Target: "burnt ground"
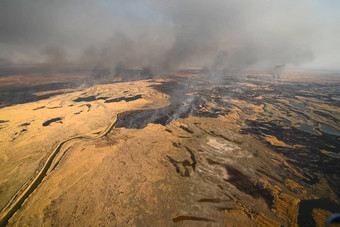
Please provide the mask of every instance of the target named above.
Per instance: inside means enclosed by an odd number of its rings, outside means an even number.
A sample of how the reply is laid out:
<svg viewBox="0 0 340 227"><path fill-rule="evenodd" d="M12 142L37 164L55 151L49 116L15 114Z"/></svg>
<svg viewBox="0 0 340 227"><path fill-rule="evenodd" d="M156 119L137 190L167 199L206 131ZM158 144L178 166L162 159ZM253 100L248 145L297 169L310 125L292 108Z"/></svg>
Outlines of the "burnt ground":
<svg viewBox="0 0 340 227"><path fill-rule="evenodd" d="M114 83L113 81L119 82L134 81L145 79L151 79L156 76L151 74L150 70L146 69L129 69L118 67L115 71L111 71L108 69L99 69L95 68L91 70L69 69L65 69L55 73L47 72L39 68L13 68L10 67L6 68L0 68L0 77L4 84L0 84L0 108L13 105L37 101L49 98L56 95L67 93L67 91L63 91L60 89L70 89L75 90L79 88L83 89L98 84L103 84ZM138 97L129 97L126 101L132 101L142 97L136 96ZM38 84L31 83L31 78L35 79L39 77ZM67 74L80 73L72 79ZM43 95L37 95L34 93L45 92L48 91L48 93ZM118 99L116 100L105 100L108 102L118 102L122 100ZM20 76L15 80L11 80L11 76ZM87 101L86 99L82 101Z"/></svg>
<svg viewBox="0 0 340 227"><path fill-rule="evenodd" d="M142 129L149 123L166 125L179 118L185 118L189 116L210 117L216 117L227 114L232 107L239 107L245 115L245 125L240 132L244 134L251 134L268 146L271 150L284 156L289 164L295 168L304 178L294 180L312 188L314 184L320 183L321 178L326 180L334 192L340 198L340 139L338 135L340 115L335 109L319 108L319 105L328 105L334 108L340 107L340 102L334 98L340 97L340 83L323 84L319 83L279 83L271 81L254 81L247 78L241 79L230 78L230 79L219 80L218 84L209 81L188 79L179 79L154 86L154 88L170 96L170 105L161 109L135 111L124 113L118 117L117 127L133 128ZM262 196L270 208L273 197L269 192L261 188L253 187L253 182L247 181L239 171L228 168L228 172L236 173L228 181L233 184L240 190L255 196ZM232 103L229 99L237 99L253 105L264 106L264 112L258 113L255 120L248 120L246 116L254 114L246 105L242 106ZM188 167L190 163L179 163L168 157L178 173L182 176L188 176ZM299 214L299 224L303 225L313 219L309 208ZM289 146L280 146L266 142L265 135L271 135ZM315 207L322 207L323 203L332 203L328 198L315 201ZM321 130L322 123L332 127L332 131L328 133ZM240 86L241 82L250 83L257 86L256 88ZM313 192L324 198L329 197L328 192ZM183 164L184 170L180 171L179 164ZM309 130L304 129L301 125L308 126ZM305 101L301 101L296 97L302 97ZM270 105L275 108L265 108ZM248 192L250 187L254 191ZM333 205L338 209L340 205ZM293 178L295 176L287 176Z"/></svg>
<svg viewBox="0 0 340 227"><path fill-rule="evenodd" d="M164 108L127 112L120 115L116 126L120 127L142 129L149 123L166 125L179 118L185 118L189 116L208 117L216 117L227 114L231 108L237 106L246 114L251 114L247 107L236 105L228 100L233 99L241 100L258 106L263 105L265 110L263 113L259 113L256 120L245 120L246 126L240 132L244 134L251 134L258 138L273 150L285 156L289 164L297 168L304 177L304 182L310 185L318 183L321 177L327 180L336 194L340 197L340 149L340 136L320 131L320 123L330 125L335 130L340 127L339 120L339 113L325 109L316 109L317 104L326 104L335 108L340 107L340 101L334 97L340 97L340 83L314 83L290 82L280 83L269 80L254 80L250 77L241 79L229 78L225 77L217 82L202 79L184 78L177 79L154 86L157 90L170 95L170 105ZM272 145L266 141L264 135L271 135L292 147ZM309 132L298 126L302 124L307 126L313 131ZM250 83L258 87L254 88L241 85L244 83ZM265 109L269 105L273 106L275 111ZM308 102L298 100L297 96L305 98ZM322 150L328 151L328 153L319 152Z"/></svg>
<svg viewBox="0 0 340 227"><path fill-rule="evenodd" d="M278 81L273 81L267 78L254 77L237 78L225 77L212 80L202 75L200 77L174 78L158 85L152 85L154 89L169 95L170 105L162 108L126 112L118 115L116 127L142 129L146 127L148 123L167 125L179 118L187 118L191 116L214 118L228 114L235 108L239 109L239 119L235 124L242 125L240 133L250 135L257 138L272 150L284 156L289 164L299 171L303 178L284 175L279 168L276 173L268 171L261 164L256 171L284 185L284 179L292 179L303 186L310 185L309 189L326 178L335 193L339 196L339 156L340 138L338 134L340 129L339 122L339 83L322 83ZM226 184L232 185L239 191L255 199L263 199L270 210L274 207L275 194L254 178L248 177L249 173L240 167L234 167L228 163L219 161L217 157L229 154L232 160L237 158L235 151L228 153L226 149L219 153L214 153L218 148L214 147L203 152L204 144L198 136L197 132L201 130L210 135L217 135L227 141L232 141L216 132L218 125L208 129L201 128L199 117L196 123L189 125L182 124L177 127L184 132L178 138L195 141L195 149L177 141L172 141L172 146L186 154L184 157L173 154L166 156L169 163L183 179L191 179L194 171L201 177L208 171L204 169L202 151L206 157L207 166L213 166L227 173L229 177L220 176L222 181L217 185L221 190L226 191L221 185ZM329 199L313 200L302 200L300 208L299 223L303 223L310 219L311 207L318 207L325 208L324 204L331 204ZM132 101L143 97L137 93L135 96L114 98L90 96L74 99L73 102L89 102L101 99L109 102ZM172 222L189 221L196 221L215 222L215 219L193 215L182 214L173 217ZM219 203L224 197L202 197L197 202ZM53 118L44 122L42 126L48 126L53 123L62 123L62 118ZM268 135L275 138L282 143L273 143L268 140ZM170 134L175 130L174 125L164 130ZM59 106L53 107L40 106L33 110L38 110L44 108L59 108ZM313 192L313 194L318 196L329 192ZM255 111L254 106L261 107L262 111ZM233 141L238 146L243 142ZM87 108L91 109L91 104L85 104ZM226 211L228 206L220 209ZM212 174L218 176L219 171ZM252 162L262 162L258 159ZM5 120L1 119L0 124Z"/></svg>
<svg viewBox="0 0 340 227"><path fill-rule="evenodd" d="M299 208L299 214L298 225L301 227L315 226L316 224L311 214L312 214L312 210L316 208L328 210L333 213L339 213L340 211L340 207L332 202L326 199L319 199L315 200L305 200L301 201Z"/></svg>
<svg viewBox="0 0 340 227"><path fill-rule="evenodd" d="M250 128L243 129L241 133L250 133L258 136L261 138L261 133L269 134L290 145L299 144L304 147L291 148L285 147L277 147L273 146L273 149L279 153L287 157L290 163L301 168L301 173L307 178L306 181L312 184L320 182L316 173L322 173L327 177L334 186L339 186L339 179L331 179L336 175L340 175L340 166L338 158L334 158L319 151L322 150L326 150L331 152L338 153L338 149L340 146L340 141L338 136L330 135L325 133L320 135L314 135L297 129L293 127L291 128L286 128L274 122L250 121L246 121L246 122Z"/></svg>
<svg viewBox="0 0 340 227"><path fill-rule="evenodd" d="M38 85L31 86L1 87L0 92L0 108L7 106L24 103L37 101L49 98L49 97L65 93L66 92L59 92L56 90L62 89L75 88L81 84L69 82L62 82L58 83L50 83ZM57 91L55 92L44 95L37 96L32 93L47 91L51 91L52 89Z"/></svg>
<svg viewBox="0 0 340 227"><path fill-rule="evenodd" d="M166 125L179 118L186 118L190 116L207 117L215 118L229 113L231 108L236 106L247 114L252 114L249 109L230 102L230 99L235 99L259 106L264 105L265 111L257 116L257 120L245 120L246 125L240 133L254 135L264 142L275 151L287 157L288 162L298 168L305 177L306 183L313 184L319 182L319 177L324 176L333 187L336 193L340 196L340 168L339 155L340 139L339 135L340 125L340 116L339 112L321 108L317 105L328 105L334 108L340 108L340 83L292 82L279 82L263 77L247 76L243 78L239 78L224 76L210 78L197 72L193 73L197 76L188 78L170 77L173 79L158 85L152 85L155 89L170 96L170 105L163 108L133 111L120 114L116 126L120 127L142 129L149 123ZM5 86L0 89L0 107L46 99L52 96L63 93L58 90L68 88L75 88L85 81L81 80L76 82L58 82L35 85ZM138 70L120 70L116 75L123 77L122 81L126 81L151 78L151 73ZM108 102L132 101L142 98L141 94L131 97L122 97L114 99L108 99L108 97L84 97L73 100L77 102L88 102L102 99ZM279 140L291 146L298 144L302 147L287 147L273 146L265 140L264 134L274 136ZM44 95L37 96L32 93L57 90L57 91ZM328 133L321 129L325 126L331 129ZM94 84L87 77L87 86ZM253 87L245 86L242 83L250 83ZM275 107L270 109L265 109L268 105ZM100 80L99 82L108 83L108 80ZM302 101L296 97L303 97ZM51 122L47 121L44 126ZM330 153L319 151L324 150Z"/></svg>
<svg viewBox="0 0 340 227"><path fill-rule="evenodd" d="M255 120L246 120L248 126L242 130L242 133L248 134L252 134L259 138L275 151L285 156L288 162L298 169L302 175L306 177L305 180L308 184L314 184L319 182L321 177L326 179L336 194L340 197L340 164L339 160L340 156L340 137L332 132L328 133L320 130L320 125L324 122L338 131L340 125L338 112L320 108L321 109L315 109L319 106L313 104L329 105L335 108L340 107L340 101L333 98L340 96L339 83L326 84L316 83L288 83L284 84L270 84L272 98L265 98L259 101L254 102L252 92L246 93L240 97L245 100L251 102L264 105L271 104L278 107L282 114L281 116L275 116L273 112L264 112L262 116ZM289 145L293 146L297 144L302 146L296 147L289 147L273 146L265 140L264 134L274 136L279 140ZM297 95L311 101L294 103L290 100L296 100ZM293 105L288 105L280 106L278 99L282 99L290 101ZM301 121L304 126L309 126L310 130L304 130L298 126ZM292 115L296 115L299 122L297 125L291 117ZM320 152L323 150L328 152Z"/></svg>
<svg viewBox="0 0 340 227"><path fill-rule="evenodd" d="M186 118L190 116L207 117L211 117L215 118L221 115L225 115L229 112L229 108L233 106L233 104L227 102L223 102L219 97L215 99L211 97L212 93L216 93L216 90L209 90L204 88L203 82L186 78L184 79L178 79L174 81L165 82L160 85L152 86L157 90L170 96L170 105L162 108L147 110L141 110L124 113L120 115L116 125L116 127L134 128L139 129L146 127L147 123L152 123L166 125L179 118ZM209 102L215 102L219 106L214 108L209 106Z"/></svg>
<svg viewBox="0 0 340 227"><path fill-rule="evenodd" d="M76 102L90 102L98 100L106 100L103 102L107 103L118 102L123 101L128 102L143 98L142 97L142 95L135 95L137 96L126 97L122 97L111 99L107 99L110 97L99 97L93 96L83 97L79 97L76 99L72 101Z"/></svg>

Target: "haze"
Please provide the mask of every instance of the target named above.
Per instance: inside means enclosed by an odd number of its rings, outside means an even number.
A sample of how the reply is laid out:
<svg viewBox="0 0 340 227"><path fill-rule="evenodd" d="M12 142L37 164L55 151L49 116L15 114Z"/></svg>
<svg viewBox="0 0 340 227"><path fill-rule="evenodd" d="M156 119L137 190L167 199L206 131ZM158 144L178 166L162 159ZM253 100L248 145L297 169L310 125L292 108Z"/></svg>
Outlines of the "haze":
<svg viewBox="0 0 340 227"><path fill-rule="evenodd" d="M185 66L199 66L219 70L238 71L251 68L272 69L279 65L290 67L304 67L324 69L337 69L340 56L340 42L338 38L340 33L340 6L336 1L307 0L293 1L241 0L243 1L230 0L226 1L180 0L166 1L144 0L140 1L104 0L99 1L81 0L70 1L64 0L53 1L33 0L3 0L0 4L0 65L6 66L12 65L35 64L53 66L58 68L70 65L88 69L99 67L115 68L119 64L133 66L149 67L155 70L170 70Z"/></svg>

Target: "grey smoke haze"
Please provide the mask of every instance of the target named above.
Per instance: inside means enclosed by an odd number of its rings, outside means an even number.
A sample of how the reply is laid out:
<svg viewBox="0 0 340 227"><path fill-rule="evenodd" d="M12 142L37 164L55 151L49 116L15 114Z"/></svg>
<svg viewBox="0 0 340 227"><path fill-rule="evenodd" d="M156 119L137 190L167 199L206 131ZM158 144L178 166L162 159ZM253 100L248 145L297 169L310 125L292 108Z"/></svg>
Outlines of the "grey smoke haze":
<svg viewBox="0 0 340 227"><path fill-rule="evenodd" d="M25 63L59 67L71 64L86 68L105 67L112 69L119 65L150 67L156 70L171 70L183 66L201 66L219 70L239 71L250 68L273 69L278 65L285 65L289 67L307 66L311 67L338 68L340 41L334 37L339 37L340 17L325 17L328 11L317 9L322 0L255 0L208 0L175 0L167 1L145 0L138 1L110 0L93 1L89 0L29 0L1 0L0 5L0 64L21 64ZM332 0L324 0L326 4Z"/></svg>

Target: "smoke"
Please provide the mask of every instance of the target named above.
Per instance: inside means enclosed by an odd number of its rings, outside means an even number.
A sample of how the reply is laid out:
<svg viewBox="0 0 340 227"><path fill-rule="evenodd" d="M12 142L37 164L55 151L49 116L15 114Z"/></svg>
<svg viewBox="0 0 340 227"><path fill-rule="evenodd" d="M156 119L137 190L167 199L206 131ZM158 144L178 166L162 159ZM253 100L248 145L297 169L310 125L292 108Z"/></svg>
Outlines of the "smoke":
<svg viewBox="0 0 340 227"><path fill-rule="evenodd" d="M304 3L296 3L296 1L285 1L285 3L278 1L223 1L213 0L208 2L203 0L193 1L171 1L171 4L166 6L166 10L174 25L175 31L175 41L172 47L166 54L166 63L177 66L182 63L200 62L219 69L227 69L233 71L237 71L252 66L258 65L264 67L274 67L280 64L299 64L304 62L313 58L313 42L315 29L312 25L314 20L313 16L306 5L307 1L301 1ZM300 23L295 21L294 17L301 19Z"/></svg>
<svg viewBox="0 0 340 227"><path fill-rule="evenodd" d="M49 1L39 0L1 0L0 5L0 56L1 64L39 64L52 71L71 65L86 69L106 69L112 73L118 65L148 67L155 71L171 71L183 66L198 66L216 70L236 72L251 68L274 70L276 66L297 67L312 62L315 66L331 68L338 67L337 63L340 58L339 51L328 53L330 49L339 49L340 43L334 37L339 35L340 18L325 18L327 11L318 9L321 0L271 0L224 0L174 0L168 1L142 0L138 1L110 0L93 1L89 0L53 0Z"/></svg>

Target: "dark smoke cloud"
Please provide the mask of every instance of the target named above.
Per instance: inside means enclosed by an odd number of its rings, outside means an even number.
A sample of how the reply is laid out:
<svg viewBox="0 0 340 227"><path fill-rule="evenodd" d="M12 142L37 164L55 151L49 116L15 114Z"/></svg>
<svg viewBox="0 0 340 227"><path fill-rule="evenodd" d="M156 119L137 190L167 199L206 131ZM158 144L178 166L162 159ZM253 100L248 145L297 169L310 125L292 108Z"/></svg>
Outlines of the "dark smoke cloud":
<svg viewBox="0 0 340 227"><path fill-rule="evenodd" d="M310 25L314 19L306 6L292 1L287 1L283 3L276 1L221 1L215 0L209 1L199 0L191 1L172 1L166 8L170 18L173 21L175 29L175 41L172 47L166 54L168 64L173 64L177 65L192 59L192 63L201 60L210 66L221 68L225 68L236 71L251 66L258 64L266 67L270 67L281 64L299 64L313 57L313 37L314 27ZM289 17L298 16L302 22L297 23ZM291 9L296 6L298 9Z"/></svg>
<svg viewBox="0 0 340 227"><path fill-rule="evenodd" d="M171 70L185 66L201 66L216 70L226 70L234 72L250 68L277 70L279 66L296 67L310 62L319 67L338 67L336 63L340 54L328 54L329 49L339 48L339 41L333 37L339 34L340 20L324 19L315 6L320 0L283 1L279 0L225 0L175 0L167 1L145 0L138 1L110 0L93 1L89 0L29 0L1 0L0 5L0 65L12 63L28 63L41 65L52 70L71 64L84 68L107 68L112 71L118 65L149 67L154 70ZM324 64L328 60L334 64Z"/></svg>

